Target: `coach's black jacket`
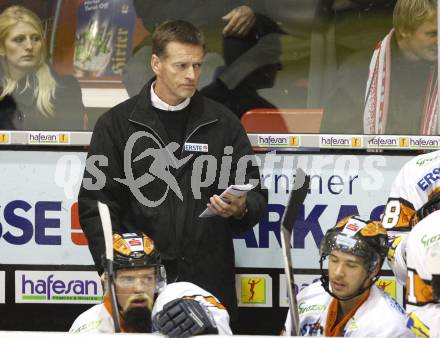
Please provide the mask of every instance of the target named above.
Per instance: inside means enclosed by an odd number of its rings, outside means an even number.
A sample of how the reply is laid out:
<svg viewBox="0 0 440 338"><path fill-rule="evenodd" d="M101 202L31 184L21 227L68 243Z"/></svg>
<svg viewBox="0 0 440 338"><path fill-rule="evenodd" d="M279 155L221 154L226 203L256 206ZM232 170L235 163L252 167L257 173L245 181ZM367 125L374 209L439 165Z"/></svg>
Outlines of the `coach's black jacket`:
<svg viewBox="0 0 440 338"><path fill-rule="evenodd" d="M95 162L95 166L106 175L105 185L99 190L86 189L88 183L99 183L103 177L96 174L96 170L88 162L79 196L79 209L81 226L89 242L89 247L98 271L102 273L101 256L104 252L104 241L96 200L108 203L111 213L113 230L125 232L130 231L141 231L153 238L171 275L177 274L179 280L192 282L214 294L225 304L233 318L236 310L233 233L243 232L253 227L266 210L267 193L259 184L259 169L250 161L243 162L247 169L244 182L235 182L238 160L244 155L254 155L249 140L237 117L225 107L197 93L192 97L184 142L208 145L207 152L188 152L179 148L174 154L181 159L192 153L192 158L184 165L177 169L167 167L176 178L183 196L183 201L159 178L150 176L153 180L139 189L140 197L156 202L166 195L162 203L156 206L145 206L137 199L128 186L115 180L130 175L130 166L135 179L149 172L154 157L148 156L138 161L132 161L145 150L162 148L170 142L165 129L151 104L150 95L151 80L139 94L116 106L101 116L95 126L88 155L89 162L92 155L106 155L109 164ZM242 220L218 217L198 218L213 194L220 194L228 184L247 183L251 179L259 185L246 195L248 212ZM192 166L206 174L207 162L199 163L196 159L203 155L212 155L210 162L218 164L209 170L206 187L202 188L200 199L195 198L191 186ZM124 149L131 135L141 130L145 134L134 142L131 159L126 162L127 174L124 168ZM220 170L223 156L225 165L232 156L231 175L219 189ZM224 146L233 146L232 155L225 155ZM210 181L209 175L215 170L215 181ZM145 132L155 137L148 137Z"/></svg>

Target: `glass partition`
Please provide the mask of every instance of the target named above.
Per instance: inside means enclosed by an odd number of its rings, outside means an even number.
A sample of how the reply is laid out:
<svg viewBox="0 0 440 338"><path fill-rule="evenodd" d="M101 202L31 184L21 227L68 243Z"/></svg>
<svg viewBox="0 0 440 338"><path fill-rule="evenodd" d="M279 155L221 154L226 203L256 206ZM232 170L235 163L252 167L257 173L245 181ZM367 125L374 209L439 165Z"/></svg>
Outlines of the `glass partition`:
<svg viewBox="0 0 440 338"><path fill-rule="evenodd" d="M177 0L150 1L146 0L5 0L0 3L0 72L1 79L0 130L91 131L100 115L119 103L142 93L144 86L154 74L150 67L151 35L156 25L168 18L176 18L190 21L203 30L208 44L198 88L206 96L224 104L239 117L252 122L252 132L265 132L272 118L277 128L269 132L352 134L438 135L437 100L437 5L435 0L290 0L205 1L186 0L184 6Z"/></svg>

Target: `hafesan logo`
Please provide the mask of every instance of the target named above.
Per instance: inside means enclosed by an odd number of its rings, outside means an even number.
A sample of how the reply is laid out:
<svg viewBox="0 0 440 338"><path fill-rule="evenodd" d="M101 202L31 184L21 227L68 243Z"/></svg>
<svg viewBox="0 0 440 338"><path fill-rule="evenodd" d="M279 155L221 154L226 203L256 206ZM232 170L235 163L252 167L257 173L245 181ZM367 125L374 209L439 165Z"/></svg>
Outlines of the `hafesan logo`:
<svg viewBox="0 0 440 338"><path fill-rule="evenodd" d="M88 271L15 271L15 303L50 303L81 304L94 304L102 301L102 289L100 279L96 272Z"/></svg>
<svg viewBox="0 0 440 338"><path fill-rule="evenodd" d="M28 133L28 140L29 144L69 144L70 142L70 133L50 132L34 132L32 131Z"/></svg>

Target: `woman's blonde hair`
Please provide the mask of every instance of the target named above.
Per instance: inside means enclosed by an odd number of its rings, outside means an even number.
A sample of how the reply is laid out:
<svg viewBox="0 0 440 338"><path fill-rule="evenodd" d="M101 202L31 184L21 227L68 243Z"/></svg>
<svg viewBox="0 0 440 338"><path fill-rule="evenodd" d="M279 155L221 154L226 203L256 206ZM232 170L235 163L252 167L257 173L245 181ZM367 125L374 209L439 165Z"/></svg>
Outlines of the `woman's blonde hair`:
<svg viewBox="0 0 440 338"><path fill-rule="evenodd" d="M402 33L411 33L415 31L422 23L432 18L436 18L437 10L437 0L398 0L395 6L393 14L393 26L398 36L401 36Z"/></svg>
<svg viewBox="0 0 440 338"><path fill-rule="evenodd" d="M52 117L55 115L53 101L57 84L50 71L49 67L46 62L47 54L46 44L43 27L40 18L33 12L21 6L10 6L0 14L0 50L5 49L5 40L11 29L19 22L23 22L29 24L37 31L40 36L42 43L41 51L42 55L39 66L35 73L37 81L33 93L36 100L36 104L39 111L46 117ZM4 57L0 57L2 65L6 72L3 82L3 89L0 95L1 100L5 95L12 94L17 87L18 82L10 76L6 59ZM29 86L29 78L27 78L26 86Z"/></svg>

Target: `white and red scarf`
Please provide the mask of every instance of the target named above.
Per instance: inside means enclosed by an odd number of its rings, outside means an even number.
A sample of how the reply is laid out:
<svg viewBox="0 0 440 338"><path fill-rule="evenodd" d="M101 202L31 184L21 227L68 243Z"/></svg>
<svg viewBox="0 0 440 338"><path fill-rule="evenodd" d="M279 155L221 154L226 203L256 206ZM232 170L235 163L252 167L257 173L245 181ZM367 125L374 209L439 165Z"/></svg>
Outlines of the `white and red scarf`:
<svg viewBox="0 0 440 338"><path fill-rule="evenodd" d="M393 28L376 47L370 63L366 90L364 114L364 133L369 134L385 134L389 104L391 65L391 38L394 32ZM438 117L438 83L436 62L434 63L431 71L429 77L426 90L422 117L419 131L421 135L438 135L440 131Z"/></svg>

